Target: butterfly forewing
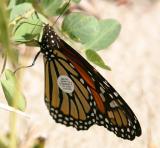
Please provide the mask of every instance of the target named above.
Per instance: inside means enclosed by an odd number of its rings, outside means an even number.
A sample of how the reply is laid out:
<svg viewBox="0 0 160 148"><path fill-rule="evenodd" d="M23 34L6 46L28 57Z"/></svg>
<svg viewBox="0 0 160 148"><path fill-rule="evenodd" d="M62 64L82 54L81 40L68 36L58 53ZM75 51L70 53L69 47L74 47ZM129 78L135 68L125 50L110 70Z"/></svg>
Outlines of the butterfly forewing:
<svg viewBox="0 0 160 148"><path fill-rule="evenodd" d="M137 136L141 136L141 128L138 121L136 117L130 108L112 86L99 74L97 70L90 65L85 59L70 46L56 35L51 26L45 25L43 33L42 40L40 43L41 51L44 55L45 75L45 101L48 108L52 117L54 118L56 122L64 124L68 126L73 126L79 130L83 130L88 129L92 125L96 123L97 124L105 127L111 131L113 131L116 135L125 139L133 140Z"/></svg>
<svg viewBox="0 0 160 148"><path fill-rule="evenodd" d="M46 33L44 30L45 33L42 38L42 42L40 43L41 47L41 50L44 54L45 76L45 101L48 108L52 117L54 118L56 122L66 124L64 125L76 127L79 130L83 130L87 129L96 122L95 117L96 119L94 111L96 111L96 107L93 98L93 96L87 83L86 82L74 66L66 57L63 53L59 51L60 45L58 36L55 40L55 36L52 35L56 35L50 30L49 29ZM45 46L45 45L49 45L50 46ZM48 29L50 28L45 28Z"/></svg>

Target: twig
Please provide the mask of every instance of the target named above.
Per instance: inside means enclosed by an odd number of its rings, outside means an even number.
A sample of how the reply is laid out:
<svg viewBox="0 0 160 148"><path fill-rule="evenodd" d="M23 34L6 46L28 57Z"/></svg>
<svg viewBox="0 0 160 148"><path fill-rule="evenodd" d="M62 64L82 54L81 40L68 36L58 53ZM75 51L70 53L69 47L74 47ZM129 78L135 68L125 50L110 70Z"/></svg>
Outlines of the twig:
<svg viewBox="0 0 160 148"><path fill-rule="evenodd" d="M14 112L20 115L30 119L31 117L25 113L12 107L2 103L0 103L0 108L11 112Z"/></svg>

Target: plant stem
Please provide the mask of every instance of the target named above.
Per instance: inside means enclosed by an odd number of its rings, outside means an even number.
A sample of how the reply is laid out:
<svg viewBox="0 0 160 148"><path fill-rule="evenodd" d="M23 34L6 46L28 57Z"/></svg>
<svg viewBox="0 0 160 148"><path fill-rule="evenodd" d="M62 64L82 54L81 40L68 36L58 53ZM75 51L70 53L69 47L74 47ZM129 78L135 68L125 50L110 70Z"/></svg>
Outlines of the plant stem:
<svg viewBox="0 0 160 148"><path fill-rule="evenodd" d="M17 131L16 126L17 120L17 116L15 112L11 112L10 117L10 139L9 148L16 148L17 147L16 132Z"/></svg>
<svg viewBox="0 0 160 148"><path fill-rule="evenodd" d="M4 0L0 0L0 16L1 20L0 25L1 31L0 29L1 41L3 46L4 52L7 55L9 55L11 51L10 46L10 39L8 24L8 17L7 6L7 2ZM17 120L16 114L15 112L11 112L10 115L10 135L9 148L15 148L17 147L16 142L17 141L16 138L16 118ZM16 99L15 98L13 103L15 105L12 107L16 107Z"/></svg>

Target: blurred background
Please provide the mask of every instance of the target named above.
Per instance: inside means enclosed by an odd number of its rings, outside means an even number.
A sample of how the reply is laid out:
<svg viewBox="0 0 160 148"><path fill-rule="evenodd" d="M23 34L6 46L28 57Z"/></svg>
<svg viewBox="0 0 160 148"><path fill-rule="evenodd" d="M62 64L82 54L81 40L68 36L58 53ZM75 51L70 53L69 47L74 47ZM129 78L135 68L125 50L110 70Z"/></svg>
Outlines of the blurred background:
<svg viewBox="0 0 160 148"><path fill-rule="evenodd" d="M29 148L33 140L38 137L42 137L46 138L45 145L46 148L98 148L109 148L113 147L120 148L160 148L160 89L160 40L160 1L156 0L82 0L80 4L75 8L73 10L79 9L84 11L101 19L109 18L113 18L119 21L122 27L119 38L106 50L100 51L99 54L103 59L112 69L112 71L107 71L97 67L97 69L111 84L121 95L135 113L142 127L142 134L140 137L136 137L134 141L130 141L119 138L111 132L104 128L96 125L92 126L88 131L78 131L71 127L66 127L60 124L56 124L55 122L49 114L44 102L44 79L43 60L41 55L32 68L24 69L21 84L20 84L27 100L27 106L26 113L32 118L30 119L20 116L18 116L17 126L18 126L17 132L21 141L20 148ZM22 45L20 59L24 65L28 65L32 62L35 55L39 49L31 50ZM0 109L0 120L1 134L7 133L9 129L9 112ZM0 92L0 100L2 103L6 103L1 89Z"/></svg>

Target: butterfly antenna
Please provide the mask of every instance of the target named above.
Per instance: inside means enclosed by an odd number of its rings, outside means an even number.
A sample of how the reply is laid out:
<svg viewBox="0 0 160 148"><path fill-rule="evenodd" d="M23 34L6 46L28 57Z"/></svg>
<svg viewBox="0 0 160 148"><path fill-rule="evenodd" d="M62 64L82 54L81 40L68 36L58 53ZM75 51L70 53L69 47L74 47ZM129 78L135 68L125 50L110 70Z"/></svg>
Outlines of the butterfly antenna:
<svg viewBox="0 0 160 148"><path fill-rule="evenodd" d="M60 17L64 15L66 9L69 5L71 1L72 0L69 0L65 7L64 8L63 12L58 16L53 25L56 24L56 23Z"/></svg>
<svg viewBox="0 0 160 148"><path fill-rule="evenodd" d="M26 68L28 68L34 66L35 63L38 57L41 52L40 50L36 55L31 65L27 66L23 66L18 68L14 71L14 74L21 69Z"/></svg>

